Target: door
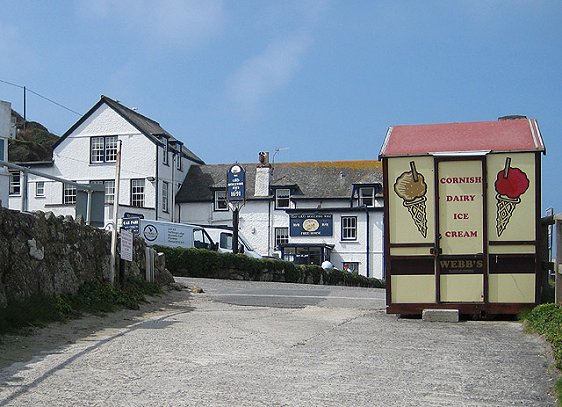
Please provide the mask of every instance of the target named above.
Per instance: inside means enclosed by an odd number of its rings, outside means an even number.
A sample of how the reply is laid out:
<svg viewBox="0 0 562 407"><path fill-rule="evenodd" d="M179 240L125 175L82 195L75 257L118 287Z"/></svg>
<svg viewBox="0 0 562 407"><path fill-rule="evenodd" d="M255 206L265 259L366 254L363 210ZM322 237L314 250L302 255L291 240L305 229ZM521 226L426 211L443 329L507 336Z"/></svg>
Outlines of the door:
<svg viewBox="0 0 562 407"><path fill-rule="evenodd" d="M438 199L438 248L436 257L439 287L439 302L484 302L484 279L485 261L484 252L485 242L484 213L483 160L478 159L462 160L441 160L437 161Z"/></svg>

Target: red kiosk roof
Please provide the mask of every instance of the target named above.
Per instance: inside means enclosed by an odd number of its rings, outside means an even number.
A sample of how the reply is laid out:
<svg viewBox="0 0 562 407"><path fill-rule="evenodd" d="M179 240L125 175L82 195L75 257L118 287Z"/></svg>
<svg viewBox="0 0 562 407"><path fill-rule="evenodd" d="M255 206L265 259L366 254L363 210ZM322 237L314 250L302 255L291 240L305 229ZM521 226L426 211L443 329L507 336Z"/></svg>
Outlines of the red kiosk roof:
<svg viewBox="0 0 562 407"><path fill-rule="evenodd" d="M423 155L437 153L485 152L525 151L529 152L545 150L536 119L528 119L523 117L514 119L501 119L497 121L415 125L406 125L390 127L379 157Z"/></svg>

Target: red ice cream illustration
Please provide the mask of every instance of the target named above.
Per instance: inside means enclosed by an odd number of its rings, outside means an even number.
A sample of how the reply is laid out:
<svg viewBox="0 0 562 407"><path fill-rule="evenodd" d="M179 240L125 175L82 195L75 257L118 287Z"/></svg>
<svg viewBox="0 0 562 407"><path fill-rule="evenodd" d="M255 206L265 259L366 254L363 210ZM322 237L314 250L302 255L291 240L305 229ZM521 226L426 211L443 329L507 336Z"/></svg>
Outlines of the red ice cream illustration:
<svg viewBox="0 0 562 407"><path fill-rule="evenodd" d="M529 180L524 172L517 168L510 167L511 162L511 158L507 156L504 169L498 172L495 185L497 204L496 229L499 237L503 232L508 224L512 214L517 204L521 202L520 196L526 192L529 186Z"/></svg>

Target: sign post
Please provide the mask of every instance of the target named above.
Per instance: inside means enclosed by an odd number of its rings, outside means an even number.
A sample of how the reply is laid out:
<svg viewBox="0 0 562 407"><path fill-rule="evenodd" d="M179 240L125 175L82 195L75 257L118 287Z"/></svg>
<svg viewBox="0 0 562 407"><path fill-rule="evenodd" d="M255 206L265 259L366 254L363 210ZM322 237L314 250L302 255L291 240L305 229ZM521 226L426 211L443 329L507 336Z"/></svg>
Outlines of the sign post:
<svg viewBox="0 0 562 407"><path fill-rule="evenodd" d="M227 172L227 200L233 211L233 253L237 255L239 247L238 241L239 215L240 207L244 205L245 199L245 171L239 164L233 164Z"/></svg>

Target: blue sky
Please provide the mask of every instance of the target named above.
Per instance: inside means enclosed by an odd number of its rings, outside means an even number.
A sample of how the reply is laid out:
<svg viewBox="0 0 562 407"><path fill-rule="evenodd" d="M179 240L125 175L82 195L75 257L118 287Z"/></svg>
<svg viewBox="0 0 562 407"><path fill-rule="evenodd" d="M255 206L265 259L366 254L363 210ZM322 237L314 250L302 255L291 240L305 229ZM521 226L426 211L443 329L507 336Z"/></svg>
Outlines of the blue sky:
<svg viewBox="0 0 562 407"><path fill-rule="evenodd" d="M44 2L0 0L0 79L25 86L83 114L105 94L154 119L209 163L256 162L258 151L280 148L275 161L376 159L389 125L493 120L502 115L521 114L538 119L548 153L543 162L543 208L554 207L556 212L562 212L559 159L562 151L559 135L562 125L562 2L558 0L338 1L201 1L97 0ZM79 116L28 93L27 118L41 122L52 131L62 135ZM11 101L16 111L23 112L22 90L0 82L0 99Z"/></svg>

